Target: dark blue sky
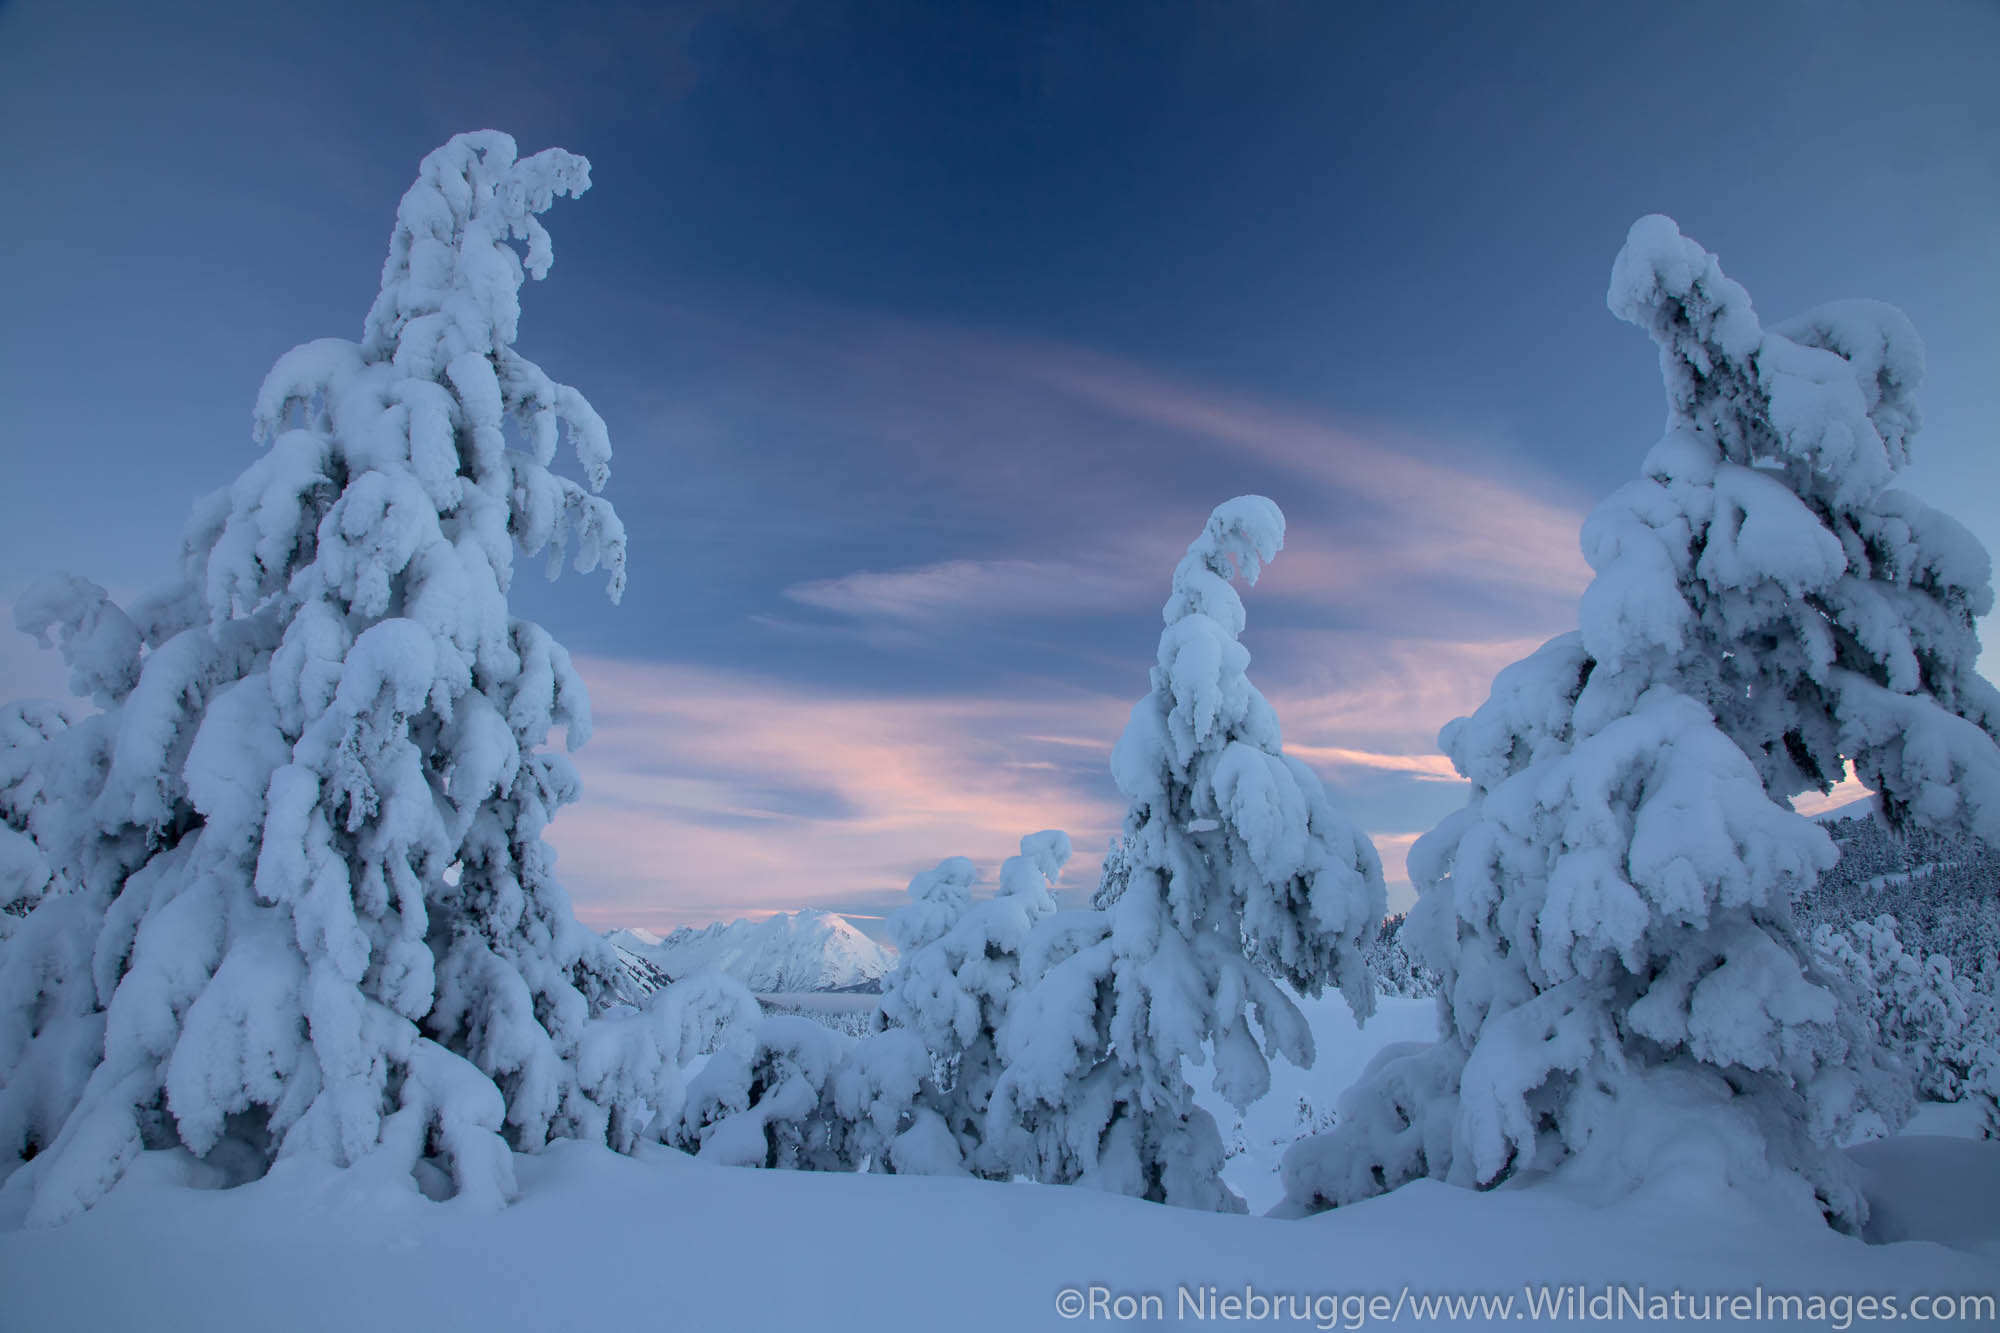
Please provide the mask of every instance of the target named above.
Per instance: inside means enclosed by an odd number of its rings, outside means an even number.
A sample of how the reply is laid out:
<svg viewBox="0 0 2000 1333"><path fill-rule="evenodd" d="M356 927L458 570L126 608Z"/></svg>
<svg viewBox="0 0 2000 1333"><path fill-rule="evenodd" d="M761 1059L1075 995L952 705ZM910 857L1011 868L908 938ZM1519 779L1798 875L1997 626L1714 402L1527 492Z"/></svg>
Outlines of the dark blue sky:
<svg viewBox="0 0 2000 1333"><path fill-rule="evenodd" d="M587 919L652 924L811 903L879 910L917 866L961 852L992 866L1020 832L1063 823L1078 837L1081 887L1118 812L1103 761L1148 666L1171 563L1213 503L1248 490L1271 494L1291 519L1289 548L1249 600L1254 668L1288 730L1401 871L1402 846L1460 798L1430 748L1437 725L1477 703L1494 668L1573 621L1580 515L1634 470L1664 417L1652 347L1603 308L1608 266L1633 218L1662 210L1715 252L1770 318L1837 296L1880 297L1910 313L1931 353L1913 487L1999 544L2000 10L1989 4L1378 5L1284 4L119 5L0 2L0 246L11 260L0 296L0 597L57 567L136 591L163 568L193 496L226 482L249 459L248 405L274 357L306 338L356 334L375 287L395 202L424 152L458 130L490 126L591 157L594 188L548 215L558 263L524 298L522 350L590 396L614 432L613 496L634 536L631 593L614 611L589 579L521 580L522 604L586 658L601 734L581 758L589 796L555 831L572 891ZM4 694L49 691L61 674L12 634L0 652Z"/></svg>

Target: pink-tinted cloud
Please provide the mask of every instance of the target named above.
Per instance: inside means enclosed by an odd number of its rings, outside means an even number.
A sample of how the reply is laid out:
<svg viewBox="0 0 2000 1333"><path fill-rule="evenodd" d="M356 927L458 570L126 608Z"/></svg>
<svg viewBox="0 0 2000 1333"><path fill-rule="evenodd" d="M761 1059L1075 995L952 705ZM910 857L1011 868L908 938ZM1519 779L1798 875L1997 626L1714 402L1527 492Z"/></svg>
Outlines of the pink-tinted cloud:
<svg viewBox="0 0 2000 1333"><path fill-rule="evenodd" d="M659 928L813 905L890 904L912 874L948 855L970 855L988 876L1024 833L1051 826L1068 830L1078 849L1065 885L1086 892L1095 882L1101 850L1123 816L1123 802L1108 779L1108 753L1129 715L1132 699L1050 687L1029 698L973 694L882 697L671 664L581 659L597 722L595 739L577 755L586 798L556 821L550 833L581 917L595 926L638 925ZM1518 655L1516 643L1402 645L1342 684L1275 669L1266 684L1296 753L1355 796L1375 784L1452 778L1447 761L1426 748L1444 703L1470 707L1482 696L1490 662ZM1417 834L1393 829L1376 837L1392 884L1407 880L1402 857ZM1312 662L1340 655L1337 647L1318 640L1295 645ZM1383 739L1365 746L1319 743L1345 731ZM1343 726L1366 715L1369 728Z"/></svg>
<svg viewBox="0 0 2000 1333"><path fill-rule="evenodd" d="M1135 560L1110 553L1094 561L1003 560L953 560L893 571L865 571L793 585L784 595L801 604L857 618L879 617L899 621L915 621L974 612L987 616L1128 607L1149 591Z"/></svg>
<svg viewBox="0 0 2000 1333"><path fill-rule="evenodd" d="M1483 701L1498 670L1532 652L1543 640L1541 636L1487 640L1395 638L1356 631L1316 630L1272 634L1273 648L1260 650L1251 670L1277 710L1289 746L1316 748L1422 758L1424 773L1442 778L1452 772L1434 745L1443 723L1471 712Z"/></svg>
<svg viewBox="0 0 2000 1333"><path fill-rule="evenodd" d="M1397 815L1399 794L1457 779L1434 745L1439 726L1479 705L1496 671L1569 623L1587 572L1576 550L1581 513L1547 478L1502 471L1501 454L1317 420L1176 383L1085 350L857 311L754 311L723 330L728 378L673 419L675 437L709 457L733 457L732 415L749 412L771 439L865 438L870 446L828 473L824 456L802 453L769 484L822 488L837 474L844 499L820 520L837 535L874 514L890 523L875 559L792 582L782 593L799 617L745 608L764 627L900 655L1002 620L1031 626L1052 673L1104 649L1090 638L1090 615L1157 610L1172 568L1208 506L1277 472L1289 521L1286 549L1247 598L1254 679L1276 706L1289 746L1382 828L1391 880L1403 880L1403 851L1439 803L1435 790ZM1099 851L1123 814L1106 763L1133 701L1048 683L1021 682L1006 696L967 692L947 678L930 694L886 699L852 687L755 678L679 666L589 661L601 737L581 755L587 800L557 823L555 837L584 915L598 923L667 924L804 904L885 901L942 855L970 854L989 872L1024 832L1066 827L1079 849L1068 883L1088 889ZM1501 597L1531 609L1504 637L1490 633ZM929 559L880 560L907 542ZM1148 653L1131 661L1130 683L1140 689Z"/></svg>
<svg viewBox="0 0 2000 1333"><path fill-rule="evenodd" d="M907 624L980 607L1004 614L1141 605L1164 595L1164 579L1208 506L1283 474L1274 491L1291 520L1286 549L1262 595L1321 606L1382 611L1399 620L1426 602L1442 614L1485 607L1493 587L1570 605L1589 575L1577 547L1584 500L1503 444L1420 425L1355 427L1184 384L1080 347L844 308L799 307L742 315L699 336L731 347L726 383L694 386L702 402L669 407L659 426L684 446L733 452L730 421L754 413L759 443L821 435L867 440L839 476L862 509L893 507L900 524L920 510L976 515L957 549L900 564L887 560L794 583L790 600L848 617ZM772 485L813 485L818 459L774 470ZM1051 528L1087 534L1086 551L1047 548ZM1426 581L1421 604L1410 584Z"/></svg>
<svg viewBox="0 0 2000 1333"><path fill-rule="evenodd" d="M1793 799L1792 806L1799 813L1813 818L1869 798L1875 794L1857 778L1851 763L1846 765L1843 778L1827 793L1807 793Z"/></svg>
<svg viewBox="0 0 2000 1333"><path fill-rule="evenodd" d="M1190 389L1093 353L1047 345L993 345L993 356L1031 379L1061 390L1119 416L1233 448L1314 481L1326 490L1354 497L1370 508L1367 539L1344 542L1331 535L1315 534L1311 544L1328 553L1314 563L1378 575L1387 567L1446 573L1574 594L1589 578L1578 547L1581 508L1549 501L1554 479L1538 476L1532 490L1485 473L1426 459L1417 441L1386 442L1348 429L1214 393Z"/></svg>
<svg viewBox="0 0 2000 1333"><path fill-rule="evenodd" d="M860 898L900 890L914 872L950 855L971 855L989 873L1026 832L1064 827L1079 846L1072 882L1088 888L1101 848L1123 812L1109 780L1078 779L1077 748L1052 736L1117 734L1130 702L1059 692L1037 702L978 697L876 698L672 665L586 659L579 664L592 693L597 735L577 756L587 796L550 830L581 917L595 925L667 926Z"/></svg>
<svg viewBox="0 0 2000 1333"><path fill-rule="evenodd" d="M1461 781L1449 759L1442 755L1384 754L1333 746L1315 746L1292 743L1286 747L1286 752L1317 766L1360 769L1408 774L1425 781Z"/></svg>

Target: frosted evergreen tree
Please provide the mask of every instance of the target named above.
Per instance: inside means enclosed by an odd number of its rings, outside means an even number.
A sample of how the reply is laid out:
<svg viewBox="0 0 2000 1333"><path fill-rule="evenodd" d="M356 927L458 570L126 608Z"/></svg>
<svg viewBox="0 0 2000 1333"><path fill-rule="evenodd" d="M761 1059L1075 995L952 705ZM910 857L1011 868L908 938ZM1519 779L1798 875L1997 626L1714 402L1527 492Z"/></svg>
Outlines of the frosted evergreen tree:
<svg viewBox="0 0 2000 1333"><path fill-rule="evenodd" d="M1129 880L1131 868L1123 840L1114 834L1109 843L1101 866L1099 880L1090 900L1091 907L1101 909L1108 908L1123 892Z"/></svg>
<svg viewBox="0 0 2000 1333"><path fill-rule="evenodd" d="M1112 757L1113 776L1130 803L1121 838L1126 886L1100 911L1055 913L1039 926L1023 954L1029 989L1015 1003L1002 1044L1006 1063L989 1116L988 1134L1005 1169L1046 1181L1074 1181L1171 1204L1240 1212L1244 1203L1218 1179L1224 1149L1213 1118L1196 1104L1183 1065L1213 1062L1213 1084L1239 1111L1268 1091L1273 1054L1305 1067L1315 1058L1311 1031L1283 984L1309 996L1334 983L1359 1019L1373 1012L1373 995L1361 952L1386 912L1379 858L1366 838L1335 813L1312 770L1284 753L1276 715L1245 674L1244 609L1231 580L1251 582L1282 545L1283 517L1272 501L1251 495L1219 505L1175 571L1149 694L1138 703Z"/></svg>
<svg viewBox="0 0 2000 1333"><path fill-rule="evenodd" d="M0 1171L31 1222L57 1222L99 1199L140 1149L176 1146L251 1175L279 1156L448 1168L457 1193L490 1203L513 1192L511 1148L531 1150L562 1134L629 1146L678 1095L659 1024L620 1009L592 1027L616 966L605 945L574 922L541 832L578 786L568 760L543 748L557 727L575 747L590 730L586 693L561 645L507 608L515 551L607 571L614 601L624 588L624 531L601 489L611 454L604 424L582 396L514 351L522 279L546 275L553 253L537 214L589 185L586 160L557 149L518 159L512 139L491 131L460 136L430 155L400 205L380 289L359 342L322 339L280 357L257 397L253 423L267 450L235 483L196 506L177 583L126 613L82 580L55 580L16 613L24 628L56 637L98 712L48 741L49 807L62 817L44 842L60 884L25 921L0 960ZM552 470L564 434L583 482Z"/></svg>
<svg viewBox="0 0 2000 1333"><path fill-rule="evenodd" d="M911 901L889 915L888 928L898 951L897 964L883 980L883 999L875 1014L876 1028L844 1053L829 1085L829 1112L837 1124L838 1156L845 1163L887 1173L964 1174L965 1152L946 1119L948 1098L944 1088L957 1069L957 1036L951 1022L959 986L943 942L971 908L976 869L968 858L952 857L913 877L907 889Z"/></svg>
<svg viewBox="0 0 2000 1333"><path fill-rule="evenodd" d="M1834 1144L1864 1109L1894 1125L1908 1103L1908 1086L1816 961L1792 905L1836 857L1825 831L1790 811L1789 797L1830 787L1850 760L1893 815L2000 835L2000 700L1975 670L1974 618L1991 607L1988 557L1961 527L1889 484L1908 459L1923 353L1905 318L1879 303L1841 302L1766 331L1743 290L1666 218L1636 223L1614 268L1608 304L1658 343L1671 416L1639 479L1610 497L1585 523L1582 546L1596 574L1581 602L1580 627L1501 673L1485 706L1445 728L1439 743L1474 787L1470 802L1417 844L1410 865L1421 895L1407 932L1441 974L1441 1043L1387 1051L1342 1102L1338 1128L1291 1151L1284 1170L1294 1209L1349 1202L1424 1175L1475 1186L1561 1166L1610 1190L1635 1185L1676 1135L1707 1133L1727 1179L1767 1187L1852 1228L1866 1207Z"/></svg>
<svg viewBox="0 0 2000 1333"><path fill-rule="evenodd" d="M741 1006L703 1047L683 1040L678 1067L686 1068L697 1053L708 1056L688 1079L677 1121L663 1138L703 1159L725 1165L829 1171L871 1170L884 1173L964 1174L960 1149L937 1108L942 1100L932 1055L914 1030L890 1027L855 1038L801 1014L762 1014L755 998L731 977L709 972L676 983L668 994L697 986L710 987L709 1011L722 1014L714 1000L735 993Z"/></svg>
<svg viewBox="0 0 2000 1333"><path fill-rule="evenodd" d="M973 867L962 858L952 858L911 883L912 902L892 916L891 929L901 951L897 967L885 981L881 1012L885 1023L916 1033L938 1066L936 1111L953 1137L960 1162L977 1173L1003 1179L1010 1173L984 1149L986 1114L1001 1067L999 1042L1011 1003L1020 986L1020 954L1035 923L1056 910L1050 891L1072 852L1066 833L1049 829L1022 837L1019 854L1002 863L997 895L975 904L968 900Z"/></svg>
<svg viewBox="0 0 2000 1333"><path fill-rule="evenodd" d="M1407 919L1405 913L1387 917L1365 951L1365 956L1377 993L1408 998L1432 997L1437 993L1437 979L1428 969L1411 958L1403 936L1403 928Z"/></svg>
<svg viewBox="0 0 2000 1333"><path fill-rule="evenodd" d="M1905 950L1896 918L1885 913L1871 920L1856 920L1839 929L1822 924L1813 934L1814 951L1828 968L1842 975L1852 987L1856 1006L1879 1041L1905 1061L1921 1098L1944 1102L1958 1101L1968 1094L1971 1070L1979 1061L1980 1045L1975 1023L1980 999L1970 978L1957 976L1948 956Z"/></svg>
<svg viewBox="0 0 2000 1333"><path fill-rule="evenodd" d="M738 1028L688 1081L678 1144L706 1160L723 1165L815 1170L851 1170L848 1134L832 1113L833 1076L854 1040L804 1016L772 1013Z"/></svg>
<svg viewBox="0 0 2000 1333"><path fill-rule="evenodd" d="M1829 925L1837 929L1885 914L1894 915L1902 947L1921 955L1940 954L1949 959L1959 977L1972 977L2000 957L2000 852L1969 836L1949 834L1912 825L1893 833L1875 811L1875 800L1862 802L1866 814L1821 820L1835 841L1841 859L1800 904L1801 917L1811 926Z"/></svg>
<svg viewBox="0 0 2000 1333"><path fill-rule="evenodd" d="M911 901L892 912L886 925L898 951L898 964L883 980L884 1006L896 1008L899 994L923 985L924 971L912 967L912 960L936 956L928 951L955 926L972 904L971 891L978 875L975 866L967 857L950 857L914 877L906 889ZM910 1003L918 1002L913 992Z"/></svg>
<svg viewBox="0 0 2000 1333"><path fill-rule="evenodd" d="M755 1001L742 991L749 1008L690 1081L674 1142L706 1159L729 1165L928 1174L961 1174L980 1148L976 1136L963 1140L952 1126L967 1119L961 1108L983 1078L989 1088L994 1030L1015 974L1010 956L988 957L985 947L997 921L1022 914L1020 874L1009 867L1001 898L974 906L970 894L977 873L969 860L955 856L912 878L909 901L888 923L901 955L885 980L877 1030L855 1040L798 1015L757 1016ZM1055 835L1031 835L1022 845L1055 849ZM707 985L742 989L717 975Z"/></svg>
<svg viewBox="0 0 2000 1333"><path fill-rule="evenodd" d="M40 844L47 779L41 764L46 742L68 725L69 717L52 703L28 702L0 708L0 941L4 941L50 888L54 871Z"/></svg>
<svg viewBox="0 0 2000 1333"><path fill-rule="evenodd" d="M836 1128L837 1158L845 1167L897 1174L966 1175L966 1153L946 1118L947 1094L941 1082L945 1062L938 1060L920 1035L909 1028L891 1027L863 1035L845 1054L833 1072L830 1087L830 1112Z"/></svg>

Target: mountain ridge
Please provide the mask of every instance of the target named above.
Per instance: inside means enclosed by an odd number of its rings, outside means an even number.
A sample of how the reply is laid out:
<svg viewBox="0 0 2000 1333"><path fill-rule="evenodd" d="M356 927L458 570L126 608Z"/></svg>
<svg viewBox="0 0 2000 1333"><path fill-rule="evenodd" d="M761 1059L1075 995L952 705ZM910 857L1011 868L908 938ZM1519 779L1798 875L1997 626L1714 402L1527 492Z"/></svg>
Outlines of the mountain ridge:
<svg viewBox="0 0 2000 1333"><path fill-rule="evenodd" d="M682 926L664 936L637 927L604 931L604 937L620 954L631 974L643 969L673 980L707 968L722 971L761 994L875 989L896 961L896 950L869 938L840 914L810 908L759 919L744 918L700 927Z"/></svg>

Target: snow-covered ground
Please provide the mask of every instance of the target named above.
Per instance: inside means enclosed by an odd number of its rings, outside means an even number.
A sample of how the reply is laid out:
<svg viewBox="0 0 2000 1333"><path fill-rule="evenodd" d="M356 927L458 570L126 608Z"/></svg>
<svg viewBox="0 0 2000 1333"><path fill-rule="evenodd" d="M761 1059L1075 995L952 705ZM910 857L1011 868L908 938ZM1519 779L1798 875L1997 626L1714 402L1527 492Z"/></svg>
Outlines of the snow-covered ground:
<svg viewBox="0 0 2000 1333"><path fill-rule="evenodd" d="M1626 1296L1725 1295L1952 1297L2000 1291L2000 1144L1907 1136L1860 1149L1880 1224L1952 1240L1872 1245L1762 1211L1754 1201L1673 1173L1605 1208L1547 1182L1479 1194L1422 1181L1379 1199L1298 1222L1173 1209L1083 1189L925 1177L804 1173L715 1167L662 1148L630 1158L571 1142L517 1161L522 1198L498 1214L428 1201L390 1176L287 1161L260 1182L227 1192L192 1187L180 1154L150 1153L102 1205L59 1229L0 1232L0 1330L191 1332L622 1329L1025 1330L1120 1324L1235 1327L1220 1299L1243 1291L1288 1302L1264 1326L1359 1328L1439 1294L1512 1298L1513 1307L1458 1323L1582 1327L1578 1319L1538 1317L1528 1301L1622 1287ZM1257 1206L1275 1198L1276 1137L1291 1135L1300 1095L1323 1107L1381 1043L1425 1034L1430 1002L1394 1000L1359 1034L1334 1000L1309 1005L1321 1046L1319 1069L1284 1072L1241 1127L1247 1149L1230 1160L1229 1180ZM1819 1328L1863 1322L1833 1304ZM1197 1303L1215 1298L1206 1319L1181 1304L1183 1287ZM1952 1130L1949 1114L1930 1112L1925 1129ZM1121 1322L1118 1310L1159 1316Z"/></svg>

